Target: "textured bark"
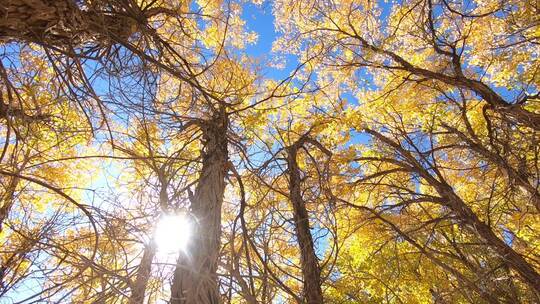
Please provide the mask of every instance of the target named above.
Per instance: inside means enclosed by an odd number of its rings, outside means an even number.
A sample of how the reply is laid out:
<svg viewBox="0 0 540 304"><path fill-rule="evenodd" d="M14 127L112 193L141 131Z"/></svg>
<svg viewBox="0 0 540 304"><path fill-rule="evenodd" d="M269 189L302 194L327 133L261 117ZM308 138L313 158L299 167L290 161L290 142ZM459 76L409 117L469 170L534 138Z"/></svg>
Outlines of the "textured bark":
<svg viewBox="0 0 540 304"><path fill-rule="evenodd" d="M226 135L228 120L224 113L216 118L206 123L203 128L204 146L201 174L193 196L191 200L191 210L196 222L194 225L193 238L185 252L180 255L174 275L171 291L170 304L198 303L202 304L209 303L221 303L219 289L218 278L216 273L220 249L221 221L221 210L223 199L228 162L227 139Z"/></svg>
<svg viewBox="0 0 540 304"><path fill-rule="evenodd" d="M302 196L300 187L301 183L300 170L297 161L297 147L293 145L287 149L288 154L287 158L289 177L289 198L292 204L293 208L295 229L300 249L301 265L304 284L303 289L305 302L309 304L323 304L323 297L321 287L320 269L318 263L318 259L315 253L314 244L310 230L308 213Z"/></svg>
<svg viewBox="0 0 540 304"><path fill-rule="evenodd" d="M83 2L83 6L78 5L75 0L4 0L0 5L0 41L12 39L48 45L63 49L69 46L78 46L83 43L94 42L103 43L112 36L126 39L136 30L136 20L124 12L126 8L113 1L101 1Z"/></svg>

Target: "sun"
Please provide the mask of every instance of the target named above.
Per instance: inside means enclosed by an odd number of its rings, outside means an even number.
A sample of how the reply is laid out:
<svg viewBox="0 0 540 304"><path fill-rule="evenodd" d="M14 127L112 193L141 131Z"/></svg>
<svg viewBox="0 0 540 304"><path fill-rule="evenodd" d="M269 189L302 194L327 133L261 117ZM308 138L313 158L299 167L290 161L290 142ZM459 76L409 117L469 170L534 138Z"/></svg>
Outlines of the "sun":
<svg viewBox="0 0 540 304"><path fill-rule="evenodd" d="M183 214L168 214L162 216L155 227L154 238L158 251L166 254L173 253L177 253L181 250L186 251L191 235L191 224L189 218Z"/></svg>

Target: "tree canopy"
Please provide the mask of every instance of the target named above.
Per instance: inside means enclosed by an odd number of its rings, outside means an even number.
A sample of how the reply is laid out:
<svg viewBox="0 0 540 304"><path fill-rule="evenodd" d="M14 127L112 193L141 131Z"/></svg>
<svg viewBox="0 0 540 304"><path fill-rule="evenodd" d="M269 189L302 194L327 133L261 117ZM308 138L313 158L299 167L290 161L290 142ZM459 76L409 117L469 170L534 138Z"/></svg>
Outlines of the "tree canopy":
<svg viewBox="0 0 540 304"><path fill-rule="evenodd" d="M0 3L0 303L172 303L309 303L540 303L540 3L534 0L251 0L5 0Z"/></svg>

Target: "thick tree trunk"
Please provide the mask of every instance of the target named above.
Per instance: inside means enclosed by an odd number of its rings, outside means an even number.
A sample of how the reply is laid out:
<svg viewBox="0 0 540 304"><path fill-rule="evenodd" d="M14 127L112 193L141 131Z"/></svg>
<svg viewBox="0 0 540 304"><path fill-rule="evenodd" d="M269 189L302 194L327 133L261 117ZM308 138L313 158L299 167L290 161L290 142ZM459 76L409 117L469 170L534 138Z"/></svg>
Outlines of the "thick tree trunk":
<svg viewBox="0 0 540 304"><path fill-rule="evenodd" d="M220 298L218 278L216 273L220 249L221 223L221 209L225 187L225 177L227 172L228 160L227 139L226 134L228 123L226 115L222 113L219 117L207 122L203 129L205 144L204 142L203 160L201 174L194 195L191 199L191 208L195 221L192 235L193 237L185 252L179 257L171 289L170 304L210 304L221 303Z"/></svg>
<svg viewBox="0 0 540 304"><path fill-rule="evenodd" d="M0 38L18 38L23 40L34 41L39 39L43 39L48 36L56 36L63 39L70 38L74 32L79 32L82 25L76 23L81 21L81 12L73 0L5 0L0 5L0 11L2 15L0 18Z"/></svg>
<svg viewBox="0 0 540 304"><path fill-rule="evenodd" d="M321 287L320 269L318 263L318 259L315 253L314 244L310 230L308 213L301 192L301 183L300 170L296 158L298 149L294 146L289 148L287 157L289 176L289 192L290 198L293 208L295 229L300 249L301 265L304 284L303 288L305 301L309 304L323 304L323 297Z"/></svg>
<svg viewBox="0 0 540 304"><path fill-rule="evenodd" d="M125 12L126 7L123 7L114 1L98 1L86 2L79 6L75 0L3 0L0 4L0 41L12 39L43 44L62 49L70 46L76 47L83 43L96 42L102 43L112 37L127 39L136 29L136 21Z"/></svg>

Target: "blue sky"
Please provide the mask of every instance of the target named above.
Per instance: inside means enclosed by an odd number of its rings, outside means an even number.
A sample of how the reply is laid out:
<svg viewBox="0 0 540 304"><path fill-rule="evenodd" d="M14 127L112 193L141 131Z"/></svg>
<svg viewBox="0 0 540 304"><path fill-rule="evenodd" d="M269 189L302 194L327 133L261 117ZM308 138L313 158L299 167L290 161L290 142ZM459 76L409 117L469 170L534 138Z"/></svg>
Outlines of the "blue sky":
<svg viewBox="0 0 540 304"><path fill-rule="evenodd" d="M243 6L242 18L246 21L247 29L250 31L255 31L258 35L258 39L256 44L247 45L244 51L249 56L259 59L263 63L270 60L274 54L271 53L272 45L279 33L276 33L274 26L274 18L271 3L266 2L261 5L256 5L249 2ZM263 65L264 70L263 71L264 76L268 78L281 79L286 78L291 73L298 63L295 56L285 56L287 63L286 67L283 69L279 69L268 67L267 65Z"/></svg>

